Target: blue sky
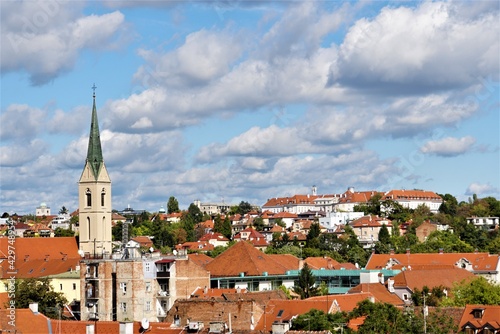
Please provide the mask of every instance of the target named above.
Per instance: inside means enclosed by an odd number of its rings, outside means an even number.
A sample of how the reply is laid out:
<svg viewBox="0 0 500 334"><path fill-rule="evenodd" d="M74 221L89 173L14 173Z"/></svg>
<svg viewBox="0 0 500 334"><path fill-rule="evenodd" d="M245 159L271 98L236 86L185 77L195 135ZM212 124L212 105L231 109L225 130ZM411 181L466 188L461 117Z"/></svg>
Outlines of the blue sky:
<svg viewBox="0 0 500 334"><path fill-rule="evenodd" d="M104 158L113 183L113 207L119 210L129 206L155 212L174 195L183 209L196 199L237 204L243 200L262 206L271 197L310 193L314 184L320 194L342 193L351 185L357 190L425 189L467 200L471 195L500 197L500 89L500 30L498 1L371 2L305 1L83 1L49 0L41 1L1 1L0 212L31 214L42 201L56 213L63 205L71 211L77 209L77 183L85 162L92 103L92 84L97 84L96 97Z"/></svg>

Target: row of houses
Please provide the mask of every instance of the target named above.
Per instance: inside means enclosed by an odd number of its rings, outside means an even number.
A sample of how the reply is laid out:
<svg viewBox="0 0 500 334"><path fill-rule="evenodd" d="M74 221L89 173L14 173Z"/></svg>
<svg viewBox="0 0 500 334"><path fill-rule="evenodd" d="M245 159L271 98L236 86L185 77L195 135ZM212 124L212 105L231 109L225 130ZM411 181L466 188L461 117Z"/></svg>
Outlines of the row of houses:
<svg viewBox="0 0 500 334"><path fill-rule="evenodd" d="M107 258L86 258L79 254L75 238L31 239L16 239L16 276L24 278L33 277L50 277L55 291L63 292L71 302L69 308L74 317L86 323L93 322L133 321L139 322L145 319L152 323L169 323L170 328L185 328L194 321L208 328L218 321L237 330L262 330L267 332L283 330L291 325L292 318L301 312L306 313L310 308L324 305L325 311L332 312L352 310L358 301L366 299L389 302L400 308L411 304L411 293L416 289L422 290L424 285L428 287L444 286L449 292L454 283L480 276L500 285L500 256L483 253L393 254L372 254L365 268L361 268L349 263L340 263L329 257L307 258L303 260L289 254L267 255L244 240L235 244L216 258L212 258L200 253L189 254L181 252L167 256L155 251L147 254L138 253L126 259L115 254ZM303 301L286 299L279 287L293 288L301 269L306 263L312 271L318 285L326 284L329 295ZM3 281L10 278L7 257L0 263ZM0 250L6 255L8 247L8 238L0 238Z"/></svg>

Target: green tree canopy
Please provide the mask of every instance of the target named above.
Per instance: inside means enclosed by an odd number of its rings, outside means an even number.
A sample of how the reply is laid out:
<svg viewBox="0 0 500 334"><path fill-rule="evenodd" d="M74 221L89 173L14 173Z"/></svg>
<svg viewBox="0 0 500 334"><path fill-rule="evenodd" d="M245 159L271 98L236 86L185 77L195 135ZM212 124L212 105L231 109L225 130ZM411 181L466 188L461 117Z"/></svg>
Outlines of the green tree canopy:
<svg viewBox="0 0 500 334"><path fill-rule="evenodd" d="M168 201L167 204L167 213L171 214L172 213L180 212L179 208L179 204L177 199L173 196L171 196Z"/></svg>
<svg viewBox="0 0 500 334"><path fill-rule="evenodd" d="M489 282L483 277L479 277L471 281L464 281L454 285L449 298L444 298L441 304L443 306L464 306L467 304L494 305L500 305L500 285L496 285Z"/></svg>
<svg viewBox="0 0 500 334"><path fill-rule="evenodd" d="M307 263L305 263L303 267L299 273L298 281L295 282L294 291L300 295L301 299L309 298L318 294L318 289L314 286L316 280L312 272Z"/></svg>
<svg viewBox="0 0 500 334"><path fill-rule="evenodd" d="M47 278L28 278L26 279L17 279L15 282L15 303L16 309L24 308L28 308L30 303L36 302L38 305L39 311L51 318L59 318L59 313L57 309L68 303L62 292L55 292L53 288L50 284L50 280Z"/></svg>

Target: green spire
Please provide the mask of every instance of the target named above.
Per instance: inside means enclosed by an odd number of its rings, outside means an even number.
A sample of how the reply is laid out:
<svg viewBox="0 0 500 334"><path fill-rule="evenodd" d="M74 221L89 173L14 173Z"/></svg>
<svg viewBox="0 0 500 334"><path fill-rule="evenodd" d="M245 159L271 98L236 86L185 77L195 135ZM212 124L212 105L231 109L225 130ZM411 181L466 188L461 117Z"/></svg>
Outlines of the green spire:
<svg viewBox="0 0 500 334"><path fill-rule="evenodd" d="M95 97L95 89L96 87L94 83L93 90L94 90L93 97L93 104L91 124L88 149L87 156L87 161L90 165L93 171L95 179L97 180L100 171L103 163L103 159L100 139L100 135L97 116Z"/></svg>

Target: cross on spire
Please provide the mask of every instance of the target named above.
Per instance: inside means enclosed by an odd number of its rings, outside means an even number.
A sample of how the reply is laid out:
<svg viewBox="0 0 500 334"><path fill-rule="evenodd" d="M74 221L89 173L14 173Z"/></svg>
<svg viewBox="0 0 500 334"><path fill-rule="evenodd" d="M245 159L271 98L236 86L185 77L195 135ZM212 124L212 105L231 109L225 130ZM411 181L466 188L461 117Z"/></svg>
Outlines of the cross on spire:
<svg viewBox="0 0 500 334"><path fill-rule="evenodd" d="M97 87L96 88L95 82L91 88L93 89L93 96L95 99L95 91Z"/></svg>

